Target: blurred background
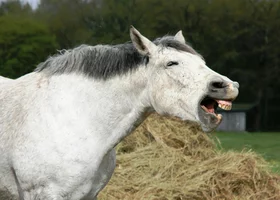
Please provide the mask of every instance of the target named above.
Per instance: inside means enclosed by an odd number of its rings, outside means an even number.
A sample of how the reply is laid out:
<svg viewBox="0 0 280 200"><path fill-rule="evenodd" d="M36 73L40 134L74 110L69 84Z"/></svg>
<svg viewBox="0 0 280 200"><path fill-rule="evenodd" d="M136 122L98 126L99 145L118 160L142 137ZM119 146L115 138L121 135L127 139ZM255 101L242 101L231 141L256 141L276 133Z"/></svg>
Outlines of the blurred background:
<svg viewBox="0 0 280 200"><path fill-rule="evenodd" d="M37 64L45 60L60 49L69 49L84 43L92 45L103 43L114 44L130 41L129 32L130 25L134 25L144 35L151 39L168 34L174 34L178 31L182 30L187 42L203 55L208 66L214 70L240 83L240 94L232 111L224 114L224 121L220 127L220 131L280 131L280 117L278 117L280 110L280 77L280 38L280 0L174 0L170 1L160 0L0 0L0 75L12 78L16 78L34 70Z"/></svg>

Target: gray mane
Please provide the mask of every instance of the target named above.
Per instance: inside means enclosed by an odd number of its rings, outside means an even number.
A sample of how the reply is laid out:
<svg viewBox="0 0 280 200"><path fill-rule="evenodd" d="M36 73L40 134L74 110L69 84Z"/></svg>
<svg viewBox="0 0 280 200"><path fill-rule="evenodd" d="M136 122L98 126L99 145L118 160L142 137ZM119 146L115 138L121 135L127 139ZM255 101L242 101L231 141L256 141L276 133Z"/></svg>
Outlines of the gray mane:
<svg viewBox="0 0 280 200"><path fill-rule="evenodd" d="M141 65L145 65L149 62L149 58L140 54L133 45L132 43L124 43L126 44L114 45L98 45L94 46L82 45L71 50L66 50L60 51L60 53L49 58L44 62L38 65L35 71L38 72L43 72L49 75L56 75L68 73L79 73L91 77L98 79L103 79L105 80L111 77L127 73L137 68ZM163 47L164 48L170 47L180 51L185 51L194 54L199 55L193 48L188 45L180 43L179 41L175 40L173 36L164 36L166 37L159 38L154 41L155 44Z"/></svg>

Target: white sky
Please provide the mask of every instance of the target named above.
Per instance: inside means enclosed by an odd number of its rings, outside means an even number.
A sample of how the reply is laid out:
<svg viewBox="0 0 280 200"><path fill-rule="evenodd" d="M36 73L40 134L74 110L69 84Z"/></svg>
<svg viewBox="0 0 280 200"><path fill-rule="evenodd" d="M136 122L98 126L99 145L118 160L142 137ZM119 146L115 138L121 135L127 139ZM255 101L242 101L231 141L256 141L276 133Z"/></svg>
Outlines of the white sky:
<svg viewBox="0 0 280 200"><path fill-rule="evenodd" d="M40 1L41 0L20 0L20 1L25 3L28 2L30 4L33 9L35 9L38 5ZM0 0L0 2L7 1L15 1L13 0Z"/></svg>
<svg viewBox="0 0 280 200"><path fill-rule="evenodd" d="M40 0L20 0L23 2L28 2L31 6L34 10L36 7L37 7Z"/></svg>

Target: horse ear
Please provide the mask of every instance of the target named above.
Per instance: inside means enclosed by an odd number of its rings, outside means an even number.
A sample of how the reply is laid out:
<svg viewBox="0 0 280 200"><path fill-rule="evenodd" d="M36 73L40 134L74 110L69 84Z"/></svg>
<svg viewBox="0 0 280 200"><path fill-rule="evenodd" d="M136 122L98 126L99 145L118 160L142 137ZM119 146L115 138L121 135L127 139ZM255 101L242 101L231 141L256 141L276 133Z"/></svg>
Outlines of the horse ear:
<svg viewBox="0 0 280 200"><path fill-rule="evenodd" d="M174 37L174 39L184 44L186 43L186 42L181 30L179 31L178 32Z"/></svg>
<svg viewBox="0 0 280 200"><path fill-rule="evenodd" d="M131 26L130 30L130 34L131 40L136 49L138 50L140 54L144 55L148 55L149 56L153 54L156 50L156 45L144 36L136 29L132 26Z"/></svg>

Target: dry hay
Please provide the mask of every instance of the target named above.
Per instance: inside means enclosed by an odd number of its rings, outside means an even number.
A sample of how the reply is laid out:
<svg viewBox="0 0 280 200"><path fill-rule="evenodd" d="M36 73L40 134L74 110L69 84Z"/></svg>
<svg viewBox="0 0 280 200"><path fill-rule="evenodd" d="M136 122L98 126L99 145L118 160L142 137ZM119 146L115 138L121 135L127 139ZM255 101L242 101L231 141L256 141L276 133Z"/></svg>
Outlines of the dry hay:
<svg viewBox="0 0 280 200"><path fill-rule="evenodd" d="M113 176L109 184L99 195L99 200L209 200L264 200L268 199L275 200L280 200L280 180L279 176L269 173L266 163L261 157L250 151L245 152L222 152L217 149L214 142L206 134L202 132L194 125L188 125L175 119L167 119L153 114L131 135L124 140L118 147L117 166Z"/></svg>

